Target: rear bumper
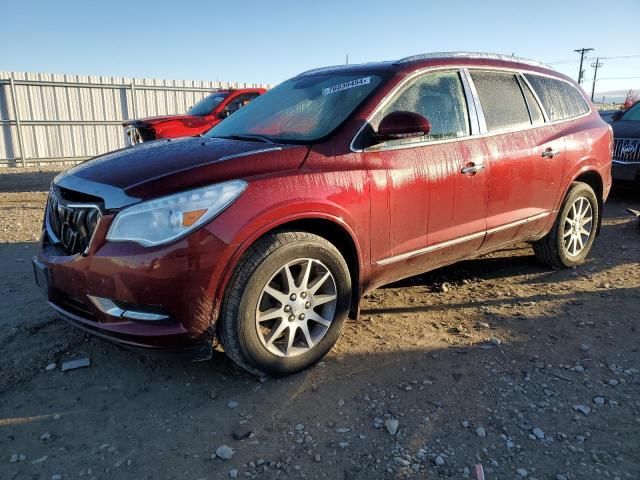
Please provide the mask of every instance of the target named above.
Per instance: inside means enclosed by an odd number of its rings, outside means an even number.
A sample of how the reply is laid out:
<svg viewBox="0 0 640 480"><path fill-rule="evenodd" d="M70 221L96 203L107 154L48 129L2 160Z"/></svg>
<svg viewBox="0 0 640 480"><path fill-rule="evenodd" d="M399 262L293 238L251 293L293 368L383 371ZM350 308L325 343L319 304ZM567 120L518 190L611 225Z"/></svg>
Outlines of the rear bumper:
<svg viewBox="0 0 640 480"><path fill-rule="evenodd" d="M631 163L619 162L613 161L612 166L612 177L614 181L619 182L640 182L640 163Z"/></svg>

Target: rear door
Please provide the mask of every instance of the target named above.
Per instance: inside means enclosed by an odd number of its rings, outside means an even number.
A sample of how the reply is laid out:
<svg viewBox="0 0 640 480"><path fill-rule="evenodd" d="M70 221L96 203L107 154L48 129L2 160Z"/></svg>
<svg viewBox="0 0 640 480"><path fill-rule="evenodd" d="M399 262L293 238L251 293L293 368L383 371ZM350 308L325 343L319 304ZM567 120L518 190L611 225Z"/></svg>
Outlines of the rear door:
<svg viewBox="0 0 640 480"><path fill-rule="evenodd" d="M550 185L560 181L562 171L557 172L555 166L562 166L564 147L563 138L555 138L545 128L545 117L528 87L517 72L507 71L470 70L470 75L481 106L481 124L486 133L485 143L490 159L487 214L487 235L483 248L491 249L505 243L537 234L542 228L546 219L553 209L553 196L550 191Z"/></svg>
<svg viewBox="0 0 640 480"><path fill-rule="evenodd" d="M378 266L384 270L384 281L388 281L432 268L477 251L484 237L487 190L484 143L481 138L472 136L478 129L474 106L470 111L465 93L465 79L457 69L424 73L404 86L386 106L378 112L369 123L374 132L382 118L393 111L407 111L419 113L427 118L432 126L430 134L423 137L391 141L364 149L365 161L373 178L372 207L372 228L386 229L387 235L384 243L380 240L372 246L372 254ZM385 196L379 194L382 186Z"/></svg>

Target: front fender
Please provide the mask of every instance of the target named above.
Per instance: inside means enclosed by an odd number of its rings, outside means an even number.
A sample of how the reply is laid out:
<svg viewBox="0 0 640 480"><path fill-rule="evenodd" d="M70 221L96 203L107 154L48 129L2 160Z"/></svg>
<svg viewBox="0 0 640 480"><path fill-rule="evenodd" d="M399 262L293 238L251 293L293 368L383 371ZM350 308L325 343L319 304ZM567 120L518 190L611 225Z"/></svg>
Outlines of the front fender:
<svg viewBox="0 0 640 480"><path fill-rule="evenodd" d="M333 182L329 185L313 175L301 175L292 172L290 176L282 176L279 180L277 189L266 179L250 183L246 192L228 209L206 227L212 233L228 245L228 253L224 255L224 270L219 273L215 297L221 305L229 281L239 261L252 244L266 234L289 224L303 220L322 220L333 223L349 236L354 246L361 282L366 274L369 257L368 242L361 243L360 239L367 239L369 228L369 208L368 195L363 194L363 183L345 181L342 187ZM305 191L304 195L291 200L295 196ZM350 185L361 185L356 189Z"/></svg>

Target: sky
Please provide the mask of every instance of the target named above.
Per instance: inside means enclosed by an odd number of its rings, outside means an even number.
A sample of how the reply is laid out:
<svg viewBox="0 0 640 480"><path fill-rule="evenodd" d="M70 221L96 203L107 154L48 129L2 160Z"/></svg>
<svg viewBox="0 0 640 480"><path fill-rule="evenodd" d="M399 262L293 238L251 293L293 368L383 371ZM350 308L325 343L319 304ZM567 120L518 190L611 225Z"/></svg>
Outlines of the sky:
<svg viewBox="0 0 640 480"><path fill-rule="evenodd" d="M617 0L613 2L596 2L591 0L479 1L376 0L220 1L163 0L126 2L107 0L66 1L0 0L0 26L4 38L0 45L0 71L17 71L224 81L276 84L306 69L345 63L347 54L351 63L396 59L423 52L464 50L512 54L554 64L554 68L576 78L579 67L578 47L594 48L585 64L584 87L590 94L594 57L630 57L603 59L596 90L598 94L616 90L640 89L640 30L635 23L640 16L640 0Z"/></svg>

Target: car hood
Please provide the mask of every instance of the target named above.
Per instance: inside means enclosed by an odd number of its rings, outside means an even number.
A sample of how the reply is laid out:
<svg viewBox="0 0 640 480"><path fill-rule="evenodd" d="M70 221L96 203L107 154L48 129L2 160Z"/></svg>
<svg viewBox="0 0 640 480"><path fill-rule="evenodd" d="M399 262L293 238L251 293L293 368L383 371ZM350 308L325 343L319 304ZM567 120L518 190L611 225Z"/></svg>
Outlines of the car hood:
<svg viewBox="0 0 640 480"><path fill-rule="evenodd" d="M292 170L300 167L309 150L309 146L274 144L204 137L189 137L148 142L106 154L85 162L57 176L54 180L55 186L102 199L106 209L116 209L144 200L231 179L244 178L280 171Z"/></svg>
<svg viewBox="0 0 640 480"><path fill-rule="evenodd" d="M640 121L619 120L611 123L612 128L613 130L614 138L640 138Z"/></svg>
<svg viewBox="0 0 640 480"><path fill-rule="evenodd" d="M177 115L168 115L164 116L150 117L139 119L127 120L122 123L123 126L128 126L132 125L137 126L152 126L160 123L172 121L183 121L181 122L191 121L195 119L201 119L201 117L185 114L179 114Z"/></svg>

